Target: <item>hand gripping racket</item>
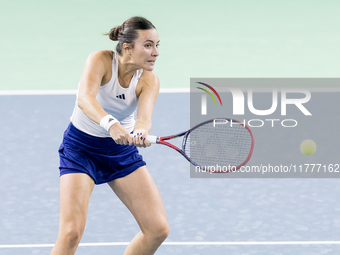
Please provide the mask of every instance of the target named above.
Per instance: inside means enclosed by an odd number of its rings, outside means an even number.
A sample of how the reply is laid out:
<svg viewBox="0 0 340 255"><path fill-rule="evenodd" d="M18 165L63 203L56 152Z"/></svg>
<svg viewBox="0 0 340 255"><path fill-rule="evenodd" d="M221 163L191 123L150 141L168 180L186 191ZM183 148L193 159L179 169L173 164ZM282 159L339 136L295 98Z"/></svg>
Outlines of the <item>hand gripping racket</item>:
<svg viewBox="0 0 340 255"><path fill-rule="evenodd" d="M252 132L248 126L241 122L236 120L224 118L220 118L218 119L212 119L199 124L184 132L175 135L159 137L148 135L147 140L151 143L162 144L170 147L174 149L184 156L189 162L203 170L211 172L229 172L237 170L248 162L252 154L254 147L254 138ZM182 147L181 149L166 141L183 136Z"/></svg>

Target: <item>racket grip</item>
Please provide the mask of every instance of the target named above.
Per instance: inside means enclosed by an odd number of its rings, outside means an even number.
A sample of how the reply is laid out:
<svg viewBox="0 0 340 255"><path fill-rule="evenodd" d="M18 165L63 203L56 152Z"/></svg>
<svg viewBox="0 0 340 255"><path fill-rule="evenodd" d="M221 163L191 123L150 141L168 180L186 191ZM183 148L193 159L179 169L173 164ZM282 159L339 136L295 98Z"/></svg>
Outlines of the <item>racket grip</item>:
<svg viewBox="0 0 340 255"><path fill-rule="evenodd" d="M152 144L156 144L157 142L157 136L151 135L149 135L145 138Z"/></svg>
<svg viewBox="0 0 340 255"><path fill-rule="evenodd" d="M157 139L158 137L153 135L149 135L145 138L152 144L156 144L157 143ZM132 137L135 135L131 134L131 138Z"/></svg>

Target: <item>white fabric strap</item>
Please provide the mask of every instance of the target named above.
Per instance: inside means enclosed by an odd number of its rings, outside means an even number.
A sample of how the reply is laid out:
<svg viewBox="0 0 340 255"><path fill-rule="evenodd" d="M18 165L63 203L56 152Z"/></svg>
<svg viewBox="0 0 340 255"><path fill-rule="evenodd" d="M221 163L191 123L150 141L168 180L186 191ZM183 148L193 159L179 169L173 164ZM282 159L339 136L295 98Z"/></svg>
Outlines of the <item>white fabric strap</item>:
<svg viewBox="0 0 340 255"><path fill-rule="evenodd" d="M119 121L111 115L107 115L103 117L100 122L100 126L104 128L105 130L109 132L110 127L114 124L118 122L119 124Z"/></svg>

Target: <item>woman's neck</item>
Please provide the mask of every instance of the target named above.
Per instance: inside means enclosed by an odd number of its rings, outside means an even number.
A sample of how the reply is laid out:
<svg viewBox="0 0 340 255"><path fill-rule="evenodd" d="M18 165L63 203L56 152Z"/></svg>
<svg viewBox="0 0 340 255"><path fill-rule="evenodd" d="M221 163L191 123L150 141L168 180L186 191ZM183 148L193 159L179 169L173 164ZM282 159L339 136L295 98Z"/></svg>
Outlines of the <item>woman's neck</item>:
<svg viewBox="0 0 340 255"><path fill-rule="evenodd" d="M125 57L118 56L118 80L121 86L126 88L129 87L130 82L134 74L138 69L133 63L129 62L129 60L124 58Z"/></svg>

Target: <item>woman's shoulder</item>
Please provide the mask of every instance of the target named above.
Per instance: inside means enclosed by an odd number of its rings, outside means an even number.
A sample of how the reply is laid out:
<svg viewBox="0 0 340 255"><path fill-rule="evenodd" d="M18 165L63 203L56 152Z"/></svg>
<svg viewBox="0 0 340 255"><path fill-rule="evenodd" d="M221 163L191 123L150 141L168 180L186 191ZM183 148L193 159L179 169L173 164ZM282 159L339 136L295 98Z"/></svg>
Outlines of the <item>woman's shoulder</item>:
<svg viewBox="0 0 340 255"><path fill-rule="evenodd" d="M155 84L159 86L159 79L157 75L154 71L149 71L143 70L143 72L140 78L140 81L147 84L151 85L155 85Z"/></svg>
<svg viewBox="0 0 340 255"><path fill-rule="evenodd" d="M112 59L114 52L109 50L101 50L99 51L94 51L89 54L86 61L84 69L91 73L97 73L101 75L103 75L102 84L102 85L107 83L111 78L112 63Z"/></svg>
<svg viewBox="0 0 340 255"><path fill-rule="evenodd" d="M157 80L158 82L158 77L156 73L153 71L151 71L143 70L141 77L141 79L153 80Z"/></svg>
<svg viewBox="0 0 340 255"><path fill-rule="evenodd" d="M140 93L143 91L148 91L148 93L154 93L158 94L160 86L159 79L157 75L154 71L149 71L143 70L143 72L137 85L136 92L137 97L139 97Z"/></svg>
<svg viewBox="0 0 340 255"><path fill-rule="evenodd" d="M114 52L111 50L97 50L99 51L94 51L89 54L88 59L90 59L96 61L100 61L109 62L111 63L113 58Z"/></svg>

